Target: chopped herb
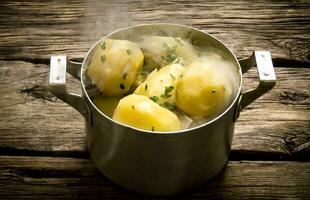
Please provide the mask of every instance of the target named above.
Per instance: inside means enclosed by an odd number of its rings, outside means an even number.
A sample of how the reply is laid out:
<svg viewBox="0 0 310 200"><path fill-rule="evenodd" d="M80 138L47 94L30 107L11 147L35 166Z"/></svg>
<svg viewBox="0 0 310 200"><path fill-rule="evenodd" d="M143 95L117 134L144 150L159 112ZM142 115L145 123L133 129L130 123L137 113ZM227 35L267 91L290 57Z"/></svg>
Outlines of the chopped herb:
<svg viewBox="0 0 310 200"><path fill-rule="evenodd" d="M141 75L145 78L150 72L147 70L143 68L140 72Z"/></svg>
<svg viewBox="0 0 310 200"><path fill-rule="evenodd" d="M175 80L175 77L170 73L171 78L174 80Z"/></svg>
<svg viewBox="0 0 310 200"><path fill-rule="evenodd" d="M134 105L132 105L132 109L135 109Z"/></svg>
<svg viewBox="0 0 310 200"><path fill-rule="evenodd" d="M168 98L172 96L173 95L168 94L175 88L172 86L168 86L170 87L165 87L165 93L162 95L160 96L163 98Z"/></svg>
<svg viewBox="0 0 310 200"><path fill-rule="evenodd" d="M152 128L153 133L155 131L153 125Z"/></svg>
<svg viewBox="0 0 310 200"><path fill-rule="evenodd" d="M214 89L213 88L212 93L215 93L217 91Z"/></svg>
<svg viewBox="0 0 310 200"><path fill-rule="evenodd" d="M159 97L165 98L168 98L172 96L173 95L168 94L164 94Z"/></svg>
<svg viewBox="0 0 310 200"><path fill-rule="evenodd" d="M182 39L176 38L175 37L175 41L182 46L183 46L183 44L181 40Z"/></svg>
<svg viewBox="0 0 310 200"><path fill-rule="evenodd" d="M164 102L166 103L162 104L162 106L172 111L176 109L176 105L168 102Z"/></svg>
<svg viewBox="0 0 310 200"><path fill-rule="evenodd" d="M165 58L165 60L164 58L165 62L170 63L174 61L177 57L174 53L170 53L172 54L168 54Z"/></svg>
<svg viewBox="0 0 310 200"><path fill-rule="evenodd" d="M106 41L102 42L100 46L102 49L106 49L106 42L104 42Z"/></svg>
<svg viewBox="0 0 310 200"><path fill-rule="evenodd" d="M223 91L226 91L226 89L224 85L223 87Z"/></svg>
<svg viewBox="0 0 310 200"><path fill-rule="evenodd" d="M120 89L124 90L125 88L126 87L122 84L120 84Z"/></svg>
<svg viewBox="0 0 310 200"><path fill-rule="evenodd" d="M146 83L145 88L145 92L147 90L148 86Z"/></svg>
<svg viewBox="0 0 310 200"><path fill-rule="evenodd" d="M167 94L171 92L174 88L173 86L168 86L170 87L165 87L165 94Z"/></svg>
<svg viewBox="0 0 310 200"><path fill-rule="evenodd" d="M173 46L174 47L169 47L166 42L163 42L162 45L163 49L165 50L167 54L169 54L173 53L174 54L177 48L177 45Z"/></svg>
<svg viewBox="0 0 310 200"><path fill-rule="evenodd" d="M184 77L182 76L184 75L180 75L180 78Z"/></svg>
<svg viewBox="0 0 310 200"><path fill-rule="evenodd" d="M145 65L144 65L141 70L140 73L143 79L147 79L146 78L151 72L153 68L150 68Z"/></svg>
<svg viewBox="0 0 310 200"><path fill-rule="evenodd" d="M127 73L124 73L123 75L123 79L126 79L127 75Z"/></svg>
<svg viewBox="0 0 310 200"><path fill-rule="evenodd" d="M155 102L156 102L160 99L159 98L158 96L150 96L152 97L148 97Z"/></svg>
<svg viewBox="0 0 310 200"><path fill-rule="evenodd" d="M126 51L128 55L131 55L131 52L128 48Z"/></svg>
<svg viewBox="0 0 310 200"><path fill-rule="evenodd" d="M178 58L177 58L172 62L175 63L180 63L180 59Z"/></svg>
<svg viewBox="0 0 310 200"><path fill-rule="evenodd" d="M162 46L164 49L170 48L169 47L166 42L164 42L163 41Z"/></svg>
<svg viewBox="0 0 310 200"><path fill-rule="evenodd" d="M156 35L159 36L167 36L167 33L161 30L160 30L158 31L157 31Z"/></svg>
<svg viewBox="0 0 310 200"><path fill-rule="evenodd" d="M167 53L175 53L176 49L177 49L177 45L176 45L172 47L167 50Z"/></svg>
<svg viewBox="0 0 310 200"><path fill-rule="evenodd" d="M104 63L106 59L106 56L104 55L101 56L101 61Z"/></svg>

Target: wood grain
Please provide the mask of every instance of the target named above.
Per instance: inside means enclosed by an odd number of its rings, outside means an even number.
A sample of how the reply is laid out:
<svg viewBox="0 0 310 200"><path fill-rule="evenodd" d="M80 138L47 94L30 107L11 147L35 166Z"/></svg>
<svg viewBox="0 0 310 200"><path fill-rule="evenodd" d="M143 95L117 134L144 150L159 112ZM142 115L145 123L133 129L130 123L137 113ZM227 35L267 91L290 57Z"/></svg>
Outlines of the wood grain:
<svg viewBox="0 0 310 200"><path fill-rule="evenodd" d="M48 78L48 66L44 64L36 64L20 61L0 61L0 91L1 95L0 102L0 149L2 154L25 155L36 153L36 155L47 155L83 157L87 157L85 144L84 121L77 111L61 101L56 99L48 90L47 82ZM310 112L309 108L310 100L310 72L309 68L279 68L275 69L278 79L277 85L272 91L260 98L243 111L237 123L233 144L232 159L243 159L310 160ZM254 88L257 83L257 73L255 68L245 75L244 84L245 88ZM79 92L80 88L78 81L68 75L68 90Z"/></svg>
<svg viewBox="0 0 310 200"><path fill-rule="evenodd" d="M137 199L146 197L125 190L115 185L106 179L93 165L91 161L87 159L42 157L0 156L0 198L4 199L39 199L43 198L54 199L107 199ZM220 173L213 181L195 190L178 195L174 198L197 199L281 199L304 199L309 198L310 194L309 186L310 178L310 163L294 162L250 161L229 161L225 170Z"/></svg>
<svg viewBox="0 0 310 200"><path fill-rule="evenodd" d="M82 0L68 1L22 1L3 1L0 6L0 59L9 60L22 60L43 63L48 63L49 55L64 53L73 57L83 57L90 47L99 39L105 35L120 28L143 23L168 22L189 25L210 33L225 42L235 52L238 57L248 57L253 50L268 50L272 52L277 65L290 64L308 65L310 61L309 51L310 47L310 5L309 1L269 1L265 0L255 1L237 1L229 2L222 0L207 2L202 0L190 1L172 1L163 3L158 0L118 1L86 1Z"/></svg>
<svg viewBox="0 0 310 200"><path fill-rule="evenodd" d="M0 6L0 199L149 199L116 186L104 177L93 165L86 150L83 118L72 108L56 98L49 92L47 83L49 66L49 57L54 54L65 54L75 58L82 58L91 46L99 39L109 33L123 27L145 23L167 22L189 25L212 34L227 44L239 58L250 56L253 50L267 50L271 51L278 80L275 89L257 100L241 113L236 126L231 156L226 168L212 182L193 191L178 195L174 198L192 199L310 199L310 162L295 162L299 161L310 161L310 4L309 0L259 1L241 0L230 1L218 0L211 1L195 0L190 1L184 0L163 1L155 0L106 0L38 1L16 0L2 0ZM244 90L257 86L257 73L254 68L245 75ZM79 82L68 75L68 91L80 92Z"/></svg>

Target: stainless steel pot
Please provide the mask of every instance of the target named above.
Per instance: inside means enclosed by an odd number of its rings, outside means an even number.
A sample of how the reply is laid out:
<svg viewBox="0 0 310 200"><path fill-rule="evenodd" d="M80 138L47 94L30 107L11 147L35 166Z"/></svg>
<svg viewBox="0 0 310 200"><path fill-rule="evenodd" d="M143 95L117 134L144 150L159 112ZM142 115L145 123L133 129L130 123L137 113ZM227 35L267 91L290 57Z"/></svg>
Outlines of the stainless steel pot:
<svg viewBox="0 0 310 200"><path fill-rule="evenodd" d="M172 195L198 186L206 182L219 173L227 161L230 152L235 122L239 115L239 112L256 99L274 87L276 80L270 53L266 51L255 51L249 59L238 60L228 47L219 40L208 34L191 27L173 24L150 24L125 28L112 33L101 39L113 38L134 40L136 36L143 34L155 34L163 32L171 36L188 38L194 43L212 46L217 48L225 58L233 62L237 68L239 81L238 90L230 106L219 116L205 124L191 129L163 134L146 131L124 125L113 120L97 109L93 103L87 90L90 83L85 72L91 57L101 40L92 47L86 55L82 64L70 62L65 56L52 56L50 65L50 89L53 94L73 107L85 117L87 140L87 147L95 164L104 175L117 184L132 191L152 195ZM248 71L252 66L257 66L259 78L259 84L256 89L242 93L242 74ZM82 96L66 92L66 71L81 81L82 91Z"/></svg>

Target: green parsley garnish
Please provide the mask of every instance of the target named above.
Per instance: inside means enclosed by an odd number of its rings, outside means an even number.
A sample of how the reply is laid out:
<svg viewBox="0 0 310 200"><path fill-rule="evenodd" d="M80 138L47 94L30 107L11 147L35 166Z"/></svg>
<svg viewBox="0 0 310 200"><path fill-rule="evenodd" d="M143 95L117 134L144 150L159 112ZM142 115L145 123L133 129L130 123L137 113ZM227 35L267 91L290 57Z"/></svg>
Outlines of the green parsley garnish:
<svg viewBox="0 0 310 200"><path fill-rule="evenodd" d="M212 93L215 93L217 91L214 89L212 89Z"/></svg>
<svg viewBox="0 0 310 200"><path fill-rule="evenodd" d="M145 92L147 90L148 86L146 83L145 88Z"/></svg>
<svg viewBox="0 0 310 200"><path fill-rule="evenodd" d="M175 80L175 77L170 73L171 78L174 80Z"/></svg>
<svg viewBox="0 0 310 200"><path fill-rule="evenodd" d="M170 48L169 47L166 42L164 42L163 41L162 46L164 49Z"/></svg>
<svg viewBox="0 0 310 200"><path fill-rule="evenodd" d="M172 96L173 95L168 94L175 88L172 86L168 86L170 87L165 87L165 93L162 95L160 96L163 98L168 98Z"/></svg>
<svg viewBox="0 0 310 200"><path fill-rule="evenodd" d="M134 105L132 105L132 109L135 109Z"/></svg>
<svg viewBox="0 0 310 200"><path fill-rule="evenodd" d="M152 130L154 133L155 129L154 131L154 126L152 126Z"/></svg>
<svg viewBox="0 0 310 200"><path fill-rule="evenodd" d="M101 56L101 61L104 63L106 59L106 56L104 55Z"/></svg>
<svg viewBox="0 0 310 200"><path fill-rule="evenodd" d="M183 45L182 41L178 38L175 38L175 41L182 46L183 46Z"/></svg>
<svg viewBox="0 0 310 200"><path fill-rule="evenodd" d="M126 87L122 84L120 84L120 89L124 90L125 88Z"/></svg>
<svg viewBox="0 0 310 200"><path fill-rule="evenodd" d="M168 54L165 58L165 62L170 63L174 61L177 57L176 55L172 53L173 54Z"/></svg>
<svg viewBox="0 0 310 200"><path fill-rule="evenodd" d="M159 99L159 97L157 96L150 96L152 97L148 97L156 103Z"/></svg>
<svg viewBox="0 0 310 200"><path fill-rule="evenodd" d="M123 79L126 79L127 75L127 73L124 73L123 75Z"/></svg>
<svg viewBox="0 0 310 200"><path fill-rule="evenodd" d="M163 42L162 45L163 48L166 52L166 54L170 54L173 53L174 54L177 48L177 45L173 46L174 47L169 47L166 42Z"/></svg>
<svg viewBox="0 0 310 200"><path fill-rule="evenodd" d="M131 55L131 52L128 48L126 51L128 55Z"/></svg>
<svg viewBox="0 0 310 200"><path fill-rule="evenodd" d="M167 36L167 33L162 30L158 30L160 31L157 31L156 35L159 36Z"/></svg>
<svg viewBox="0 0 310 200"><path fill-rule="evenodd" d="M176 109L176 105L168 102L164 102L166 103L162 104L162 106L172 111Z"/></svg>
<svg viewBox="0 0 310 200"><path fill-rule="evenodd" d="M103 41L100 46L102 49L106 49L106 43L107 42Z"/></svg>
<svg viewBox="0 0 310 200"><path fill-rule="evenodd" d="M170 47L166 44L168 43L163 42L162 44L163 48L165 51L166 56L164 57L163 58L166 63L170 63L174 61L177 57L175 54L175 53L177 46L178 45L172 46L174 47Z"/></svg>

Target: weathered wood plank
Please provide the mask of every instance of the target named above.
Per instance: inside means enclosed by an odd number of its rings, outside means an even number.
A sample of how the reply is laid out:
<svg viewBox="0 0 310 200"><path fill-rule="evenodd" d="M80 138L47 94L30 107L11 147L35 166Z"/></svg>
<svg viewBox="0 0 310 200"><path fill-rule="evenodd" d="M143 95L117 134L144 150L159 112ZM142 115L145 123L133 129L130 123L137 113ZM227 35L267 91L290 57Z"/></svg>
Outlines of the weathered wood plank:
<svg viewBox="0 0 310 200"><path fill-rule="evenodd" d="M141 198L146 197L125 190L115 185L109 181L95 168L90 160L86 159L42 157L30 157L0 156L0 197L3 199L36 199L40 198L79 199L94 199L98 198L103 199L107 198L112 199L124 199ZM193 191L175 196L190 199L195 198L206 199L283 199L305 199L310 197L309 182L310 184L310 163L294 162L250 161L229 161L224 171L211 182Z"/></svg>
<svg viewBox="0 0 310 200"><path fill-rule="evenodd" d="M310 1L269 1L265 0L257 1L237 1L229 2L222 0L217 0L210 3L202 0L190 1L176 1L166 2L149 0L127 1L85 1L77 0L75 1L3 1L0 6L0 59L13 60L28 60L47 62L47 58L52 54L64 53L74 57L82 57L96 40L109 33L120 28L143 23L168 22L190 25L210 33L227 43L230 48L235 52L238 57L248 57L253 50L270 50L278 61L283 64L283 60L300 63L310 63L309 51L310 47Z"/></svg>
<svg viewBox="0 0 310 200"><path fill-rule="evenodd" d="M19 61L0 61L0 144L0 154L15 154L24 153L23 156L29 151L34 151L41 155L56 155L87 156L85 149L84 121L82 117L71 107L51 95L47 89L48 66L43 64L35 64ZM309 108L310 100L310 72L309 68L276 68L278 80L276 87L270 92L259 99L242 112L237 124L233 144L233 156L239 155L233 159L244 159L241 155L246 156L246 159L253 159L252 153L257 153L256 159L295 159L310 160L310 112ZM251 70L245 75L244 84L246 88L253 88L256 84L256 70ZM79 91L78 81L69 76L68 80L69 90Z"/></svg>

